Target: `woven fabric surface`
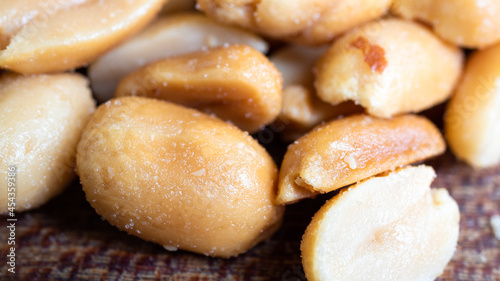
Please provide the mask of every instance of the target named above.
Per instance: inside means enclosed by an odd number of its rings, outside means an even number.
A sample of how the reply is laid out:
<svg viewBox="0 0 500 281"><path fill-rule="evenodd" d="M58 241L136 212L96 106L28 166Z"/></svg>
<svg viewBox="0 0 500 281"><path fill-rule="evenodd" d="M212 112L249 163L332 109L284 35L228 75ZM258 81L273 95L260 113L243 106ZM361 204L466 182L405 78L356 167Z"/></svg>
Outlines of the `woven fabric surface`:
<svg viewBox="0 0 500 281"><path fill-rule="evenodd" d="M301 237L312 216L331 195L321 196L313 200L308 200L288 207L282 228L269 240L260 244L249 252L236 258L228 259L211 258L182 251L168 252L161 247L126 234L111 226L97 215L87 202L79 184L75 183L62 194L55 198L42 208L17 215L16 240L16 274L9 273L5 262L0 263L0 280L274 280L293 281L306 280L301 265L299 248ZM459 244L456 253L439 280L500 280L500 241L496 240L489 222L491 215L500 214L500 167L483 170L475 170L457 161L448 153L427 163L435 168L438 176L432 187L446 187L459 204L461 213ZM10 246L7 245L6 217L0 217L0 256L5 260Z"/></svg>

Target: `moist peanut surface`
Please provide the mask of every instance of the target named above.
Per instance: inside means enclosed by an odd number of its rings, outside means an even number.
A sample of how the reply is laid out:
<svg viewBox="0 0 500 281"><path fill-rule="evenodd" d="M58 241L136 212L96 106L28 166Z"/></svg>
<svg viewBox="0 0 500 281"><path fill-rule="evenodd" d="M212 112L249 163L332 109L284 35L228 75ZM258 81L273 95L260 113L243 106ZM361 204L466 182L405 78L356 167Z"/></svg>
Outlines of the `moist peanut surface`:
<svg viewBox="0 0 500 281"><path fill-rule="evenodd" d="M243 45L231 45L162 60L149 65L125 77L120 83L115 94L116 97L132 95L158 98L191 107L197 108L207 113L212 113L224 120L228 120L242 129L251 132L255 132L265 125L270 123L280 114L282 98L281 94L282 86L282 79L280 73L266 57L251 47Z"/></svg>
<svg viewBox="0 0 500 281"><path fill-rule="evenodd" d="M412 115L404 115L388 120L380 119L364 115L355 115L342 119L332 121L315 129L289 146L284 158L279 175L279 189L277 199L278 204L291 203L306 197L311 197L318 193L329 192L385 171L425 159L443 153L445 149L445 143L439 131L431 122L424 118Z"/></svg>
<svg viewBox="0 0 500 281"><path fill-rule="evenodd" d="M100 106L88 124L78 145L77 166L83 188L88 200L98 213L112 224L128 233L164 246L168 250L182 249L211 256L230 257L244 252L276 231L280 224L284 208L273 204L277 179L277 169L271 158L261 146L247 134L233 126L197 111L154 99L135 97L124 97L112 100Z"/></svg>

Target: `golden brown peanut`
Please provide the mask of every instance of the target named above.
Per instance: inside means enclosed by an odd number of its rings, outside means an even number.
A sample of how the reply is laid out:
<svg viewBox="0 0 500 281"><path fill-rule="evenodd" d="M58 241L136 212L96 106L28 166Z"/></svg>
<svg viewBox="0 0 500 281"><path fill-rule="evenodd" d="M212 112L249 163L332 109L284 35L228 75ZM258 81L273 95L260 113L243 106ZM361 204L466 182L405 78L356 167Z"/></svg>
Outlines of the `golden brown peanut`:
<svg viewBox="0 0 500 281"><path fill-rule="evenodd" d="M144 96L157 98L199 109L207 113L212 113L223 119L233 123L242 129L253 133L263 126L273 121L278 115L281 109L281 99L282 80L281 76L272 63L262 54L249 46L239 45L226 46L169 58L150 64L127 76L118 85L115 96Z"/></svg>
<svg viewBox="0 0 500 281"><path fill-rule="evenodd" d="M197 0L198 9L221 22L228 24L234 24L257 31L272 37L281 37L295 34L300 31L313 24L321 16L319 15L333 5L331 0L264 0L260 1L254 0Z"/></svg>
<svg viewBox="0 0 500 281"><path fill-rule="evenodd" d="M324 121L343 115L348 115L353 113L362 111L362 108L349 103L333 106L322 101L317 96L313 84L314 77L312 69L314 65L326 49L326 46L318 48L303 47L297 46L289 46L273 53L270 57L270 59L283 76L283 95L282 111L276 121L276 128L281 128L280 130L282 137L285 141L290 141L294 140L308 132L315 126Z"/></svg>
<svg viewBox="0 0 500 281"><path fill-rule="evenodd" d="M284 89L290 86L301 85L312 90L313 90L314 75L312 70L316 62L324 53L327 50L328 46L314 47L307 47L291 45L275 51L269 58L280 72L283 78L283 87Z"/></svg>
<svg viewBox="0 0 500 281"><path fill-rule="evenodd" d="M500 43L492 47L476 52L470 57L461 80L454 95L448 105L445 116L445 127L446 137L451 149L458 158L477 168L493 166L500 163L500 147L499 143L500 133Z"/></svg>
<svg viewBox="0 0 500 281"><path fill-rule="evenodd" d="M69 7L50 14L42 21L35 18L23 25L21 29L14 33L7 47L0 51L0 67L22 73L33 73L54 72L77 68L90 62L117 44L142 28L154 17L166 0L133 0L129 1L115 0L105 1L88 1L82 4ZM38 14L44 14L40 10Z"/></svg>
<svg viewBox="0 0 500 281"><path fill-rule="evenodd" d="M393 19L389 19L370 23L349 32L336 41L324 55L317 64L316 87L319 97L323 100L332 104L336 104L349 100L361 105L372 115L380 117L390 117L401 113L418 112L429 108L446 100L450 95L461 73L463 57L462 51L455 47L445 44L424 27L416 23Z"/></svg>
<svg viewBox="0 0 500 281"><path fill-rule="evenodd" d="M441 274L452 257L457 245L460 215L458 205L444 188L431 189L430 185L436 175L432 167L420 166L401 169L385 175L368 179L345 190L329 201L315 214L304 235L301 245L302 261L307 280L313 281L340 280L367 280L367 275L369 280L405 280L412 281L433 280Z"/></svg>
<svg viewBox="0 0 500 281"><path fill-rule="evenodd" d="M388 10L391 2L390 0L358 0L354 1L300 0L287 1L267 0L260 1L252 0L197 0L198 8L214 19L227 24L241 26L256 31L269 37L310 45L319 45L329 42L336 36L358 25L380 17Z"/></svg>
<svg viewBox="0 0 500 281"><path fill-rule="evenodd" d="M140 97L125 97L109 101L99 107L87 126L78 147L77 167L87 199L100 215L120 229L146 240L161 244L168 250L182 249L211 256L226 257L235 256L246 251L275 232L280 224L284 208L273 204L277 179L277 169L271 157L251 136L220 120L191 109L158 100Z"/></svg>
<svg viewBox="0 0 500 281"><path fill-rule="evenodd" d="M287 204L322 193L329 192L369 177L401 166L420 161L445 152L445 143L438 129L428 120L423 117L412 115L402 115L389 120L377 118L361 114L330 122L315 129L289 146L280 169L277 200L277 204Z"/></svg>
<svg viewBox="0 0 500 281"><path fill-rule="evenodd" d="M307 89L298 85L286 88L283 92L283 100L282 111L275 123L275 127L280 129L282 139L286 142L290 142L297 139L310 131L317 125L326 121L362 112L363 108L351 102L348 102L333 106L323 102L317 96Z"/></svg>
<svg viewBox="0 0 500 281"><path fill-rule="evenodd" d="M423 21L429 23L434 29L437 34L447 41L460 46L470 48L483 48L494 44L500 41L500 16L500 2L496 0L417 0L395 0L391 9L392 13L400 16L406 19L414 19Z"/></svg>
<svg viewBox="0 0 500 281"><path fill-rule="evenodd" d="M109 100L113 95L120 80L126 75L149 63L165 58L201 50L206 48L238 43L250 45L262 53L266 53L268 49L267 43L261 38L241 29L222 25L217 23L203 15L195 13L182 13L161 18L149 26L137 36L129 40L101 57L89 67L89 74L92 84L92 88L97 99L102 102Z"/></svg>
<svg viewBox="0 0 500 281"><path fill-rule="evenodd" d="M22 76L11 74L3 74L0 78L0 165L0 185L4 187L0 193L0 213L7 213L8 199L7 188L8 184L7 173L9 167L14 166L17 174L14 180L16 198L15 212L19 212L37 208L62 191L75 177L74 169L75 165L76 146L85 125L95 108L87 80L79 74L67 74Z"/></svg>

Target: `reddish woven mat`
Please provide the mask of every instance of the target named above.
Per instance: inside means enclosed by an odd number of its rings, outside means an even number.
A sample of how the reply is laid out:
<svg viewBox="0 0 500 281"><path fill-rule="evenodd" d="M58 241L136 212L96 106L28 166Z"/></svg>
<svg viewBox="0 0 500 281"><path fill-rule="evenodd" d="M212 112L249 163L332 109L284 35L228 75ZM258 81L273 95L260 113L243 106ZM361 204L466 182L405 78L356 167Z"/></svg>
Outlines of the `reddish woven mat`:
<svg viewBox="0 0 500 281"><path fill-rule="evenodd" d="M321 197L288 207L283 227L270 240L260 244L249 252L237 258L229 259L210 258L181 251L173 253L167 252L160 246L146 242L115 229L97 215L86 201L80 186L76 184L41 209L17 215L16 242L16 274L8 273L5 261L0 264L0 276L2 280L192 280L305 280L301 266L299 246L301 237L311 217L328 197ZM455 161L451 155L447 154L428 163L439 172L433 187L447 187L460 205L461 217L459 246L451 262L439 280L500 280L500 242L494 238L489 221L490 216L500 212L500 167L481 171L476 171ZM0 253L3 262L8 252L6 224L6 218L1 217Z"/></svg>

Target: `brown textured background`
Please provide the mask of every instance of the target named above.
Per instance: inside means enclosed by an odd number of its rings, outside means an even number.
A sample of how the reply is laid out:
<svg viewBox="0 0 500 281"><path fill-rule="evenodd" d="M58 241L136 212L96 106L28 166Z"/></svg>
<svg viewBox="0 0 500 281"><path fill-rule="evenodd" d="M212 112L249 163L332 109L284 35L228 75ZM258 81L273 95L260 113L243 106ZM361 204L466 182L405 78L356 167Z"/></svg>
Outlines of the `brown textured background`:
<svg viewBox="0 0 500 281"><path fill-rule="evenodd" d="M80 185L76 183L67 190L40 209L18 215L16 243L17 271L15 275L8 273L6 264L7 244L6 218L1 216L0 247L0 280L273 280L294 281L305 280L301 267L299 246L301 237L312 216L331 195L320 197L314 200L308 200L289 207L286 213L284 225L270 240L260 244L249 252L234 259L210 258L181 251L169 253L160 246L146 242L115 229L97 215L86 201ZM459 245L451 262L439 280L500 280L500 241L495 239L489 221L490 216L500 212L500 167L477 171L457 161L448 153L427 163L436 168L438 175L433 187L447 187L460 206L461 216Z"/></svg>

